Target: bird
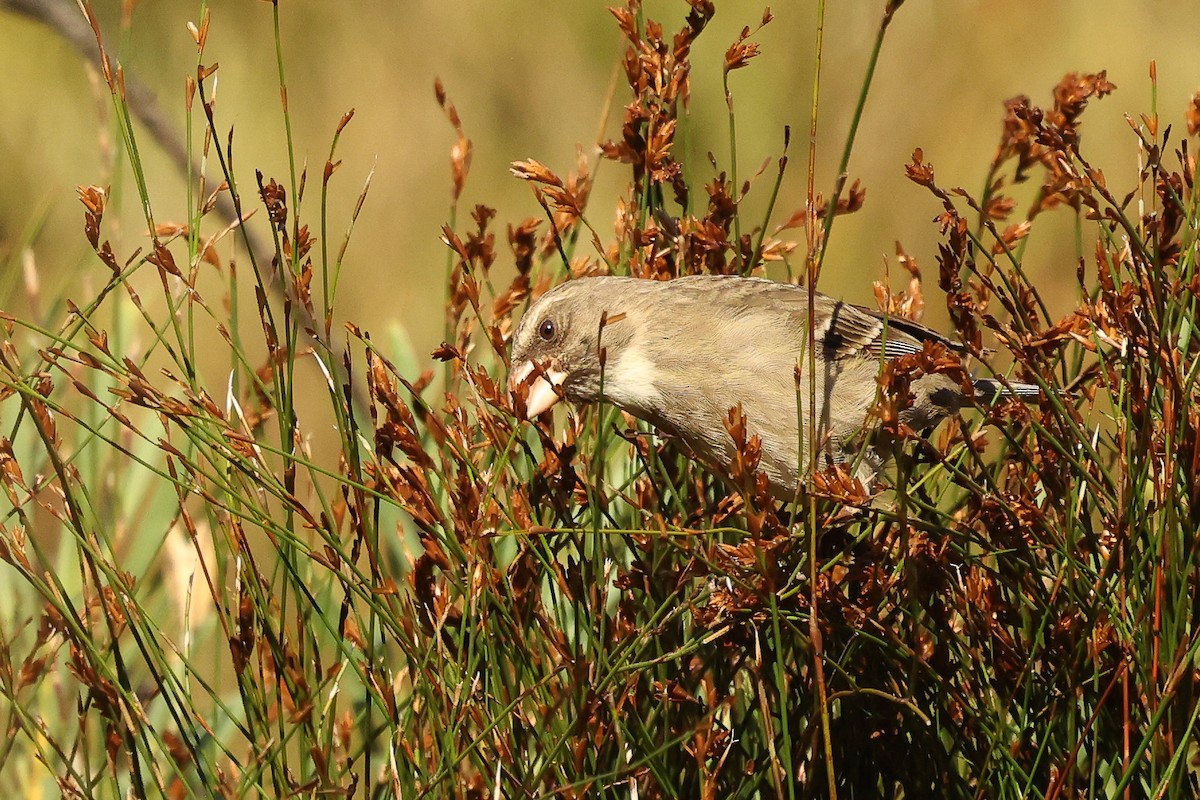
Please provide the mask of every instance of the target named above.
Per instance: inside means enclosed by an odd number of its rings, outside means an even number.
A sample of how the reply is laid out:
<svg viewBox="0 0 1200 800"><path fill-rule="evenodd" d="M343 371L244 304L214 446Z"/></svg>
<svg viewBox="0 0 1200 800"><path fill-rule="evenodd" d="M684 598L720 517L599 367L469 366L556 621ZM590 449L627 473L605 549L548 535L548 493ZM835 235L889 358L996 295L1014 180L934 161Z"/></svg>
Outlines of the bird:
<svg viewBox="0 0 1200 800"><path fill-rule="evenodd" d="M815 375L809 375L809 288L757 277L696 275L664 280L609 275L573 278L550 290L530 305L513 333L509 389L524 401L525 418L533 421L563 399L574 405L608 402L683 443L689 455L727 479L738 450L728 424L732 408L740 408L748 434L760 439L759 470L766 475L771 493L780 500L793 499L811 468L811 445L816 442L825 465L843 464L868 487L873 484L885 456L873 448L855 449L879 394L877 380L884 362L922 351L930 341L962 355L966 347L919 323L812 292ZM931 373L912 380L912 405L900 411L899 421L915 430L926 430L968 402L963 385L945 374ZM1037 396L1038 386L975 378L974 389L986 398L1001 395ZM807 415L810 380L815 386L815 414Z"/></svg>

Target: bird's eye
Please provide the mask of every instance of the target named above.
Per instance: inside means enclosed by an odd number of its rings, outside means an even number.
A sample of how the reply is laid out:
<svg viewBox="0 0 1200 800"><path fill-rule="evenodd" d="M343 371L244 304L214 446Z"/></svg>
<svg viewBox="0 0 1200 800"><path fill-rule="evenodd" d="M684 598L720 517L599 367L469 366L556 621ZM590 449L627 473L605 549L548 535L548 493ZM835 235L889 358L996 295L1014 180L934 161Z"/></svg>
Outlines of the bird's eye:
<svg viewBox="0 0 1200 800"><path fill-rule="evenodd" d="M553 339L556 333L556 325L552 319L547 318L542 321L539 326L538 331L539 336L545 341L549 341Z"/></svg>

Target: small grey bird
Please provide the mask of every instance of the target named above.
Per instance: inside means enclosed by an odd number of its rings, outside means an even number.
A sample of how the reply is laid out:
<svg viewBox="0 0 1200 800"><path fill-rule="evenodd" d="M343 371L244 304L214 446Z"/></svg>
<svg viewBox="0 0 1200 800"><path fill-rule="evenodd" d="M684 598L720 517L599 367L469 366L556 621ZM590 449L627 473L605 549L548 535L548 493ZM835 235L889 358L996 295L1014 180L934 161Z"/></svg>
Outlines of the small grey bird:
<svg viewBox="0 0 1200 800"><path fill-rule="evenodd" d="M817 442L824 461L849 464L857 455L845 449L867 423L867 414L876 400L881 362L921 351L928 340L962 353L964 348L923 325L815 294L816 431L809 431L808 289L791 284L732 276L690 276L665 282L616 276L572 279L545 294L530 307L514 334L510 389L527 386L526 413L531 420L564 399L574 403L609 402L682 441L694 457L725 476L734 456L734 443L725 426L730 410L741 404L749 433L761 439L761 469L778 499L791 499L809 467L811 442ZM964 404L962 387L945 375L931 374L912 382L913 404L899 415L902 422L917 430L929 427ZM1038 387L1021 383L1002 388L996 381L977 379L975 387L988 396L1009 392L1036 395ZM857 476L869 485L881 459L870 452L860 459Z"/></svg>

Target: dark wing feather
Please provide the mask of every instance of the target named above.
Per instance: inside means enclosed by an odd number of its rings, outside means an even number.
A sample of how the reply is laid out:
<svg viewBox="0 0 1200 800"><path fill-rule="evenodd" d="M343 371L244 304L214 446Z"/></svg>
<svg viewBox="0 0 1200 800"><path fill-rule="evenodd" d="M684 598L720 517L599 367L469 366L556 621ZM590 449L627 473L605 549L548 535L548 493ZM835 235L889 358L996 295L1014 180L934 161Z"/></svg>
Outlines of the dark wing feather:
<svg viewBox="0 0 1200 800"><path fill-rule="evenodd" d="M830 313L823 338L828 359L839 359L860 357L892 359L922 351L926 341L939 343L956 352L965 351L961 345L918 323L902 318L889 316L873 310L839 301L830 300Z"/></svg>

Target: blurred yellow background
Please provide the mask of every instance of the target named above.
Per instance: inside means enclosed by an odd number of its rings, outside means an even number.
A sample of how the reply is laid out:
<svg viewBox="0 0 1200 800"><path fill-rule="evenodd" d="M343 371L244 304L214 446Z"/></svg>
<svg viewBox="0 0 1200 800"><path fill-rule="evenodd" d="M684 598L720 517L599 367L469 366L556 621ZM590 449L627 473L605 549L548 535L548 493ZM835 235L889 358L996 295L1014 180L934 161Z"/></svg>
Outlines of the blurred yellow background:
<svg viewBox="0 0 1200 800"><path fill-rule="evenodd" d="M396 320L405 325L422 356L440 340L446 248L439 241L450 198L449 149L455 138L433 96L434 77L441 77L475 147L462 209L481 202L499 209L497 232L527 216L542 216L528 188L507 172L513 159L535 158L564 174L573 166L577 143L593 152L607 92L624 45L607 7L613 1L423 0L390 3L285 0L281 5L284 54L297 153L309 164L309 191L303 212L315 226L320 174L337 121L350 107L358 110L339 147L342 169L334 178L330 220L336 246L367 172L375 170L374 182L351 243L340 286L339 317L380 333ZM1119 197L1132 188L1138 153L1124 116L1151 112L1149 62L1158 60L1158 112L1180 140L1184 106L1200 83L1196 0L1141 2L1107 0L972 2L965 0L910 0L900 8L885 42L849 170L867 189L865 209L837 222L822 289L865 304L897 241L918 258L933 292L939 204L903 176L913 148L922 147L944 187L962 186L977 195L998 139L1003 100L1023 92L1043 107L1064 72L1105 70L1120 89L1084 114L1083 147ZM6 73L0 84L0 249L4 310L21 311L20 266L26 248L37 265L46 297L65 295L81 302L107 276L84 240L76 184L113 184L120 202L105 221L119 260L146 243L144 224L125 158L113 169L111 107L92 70L55 33L0 4L0 38ZM777 223L803 204L817 4L787 1L774 5L775 20L755 37L764 51L749 67L732 74L739 139L739 176L748 176L781 151L784 125L793 126L792 160L775 213ZM236 170L248 196L257 170L286 183L287 165L269 2L214 1L205 63L219 62L217 119L222 131L234 130ZM164 0L135 4L128 29L122 30L120 2L95 2L110 50L146 84L182 129L185 77L194 72L195 46L185 24L198 18L199 3ZM817 187L828 194L884 2L833 0L826 4ZM708 180L707 150L726 168L730 149L720 76L722 54L741 29L761 19L761 2L718 0L716 18L693 52L693 117L687 161L695 187ZM1059 311L1072 304L1076 248L1073 218L1061 212L1035 230L1026 261ZM139 140L158 221L185 220L184 181L144 134ZM602 233L611 230L612 206L628 175L625 166L602 162L589 216ZM676 31L688 9L682 0L646 2L646 14ZM604 136L616 136L627 93L619 83ZM751 193L750 209L761 209L770 192L769 175ZM944 322L939 298L930 297L930 325Z"/></svg>

